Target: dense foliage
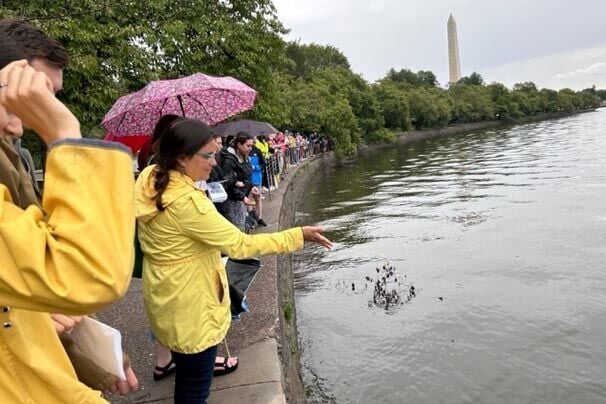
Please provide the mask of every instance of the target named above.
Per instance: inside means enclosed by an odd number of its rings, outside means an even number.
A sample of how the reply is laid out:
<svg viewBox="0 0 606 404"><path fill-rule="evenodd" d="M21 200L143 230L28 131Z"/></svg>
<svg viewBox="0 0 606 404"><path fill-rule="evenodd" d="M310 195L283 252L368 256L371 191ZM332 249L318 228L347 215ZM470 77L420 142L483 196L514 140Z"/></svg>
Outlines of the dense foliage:
<svg viewBox="0 0 606 404"><path fill-rule="evenodd" d="M245 114L249 118L267 121L282 129L325 134L331 138L339 156L353 153L360 141L381 142L394 139L395 132L488 120L511 120L548 113L568 113L597 107L606 97L606 90L587 89L582 91L538 89L530 82L516 84L511 90L499 83L486 84L479 73L475 72L445 89L440 86L434 73L429 71L389 70L383 79L371 85L352 70L346 57L335 47L295 42L285 43L281 36L287 32L279 20L271 0L225 0L213 2L198 0L62 0L5 0L0 2L0 18L21 18L41 27L66 46L71 60L65 75L65 85L60 97L75 111L87 133L97 136L103 135L98 125L105 113L120 95L137 90L150 80L183 76L199 71L215 75L232 75L260 91L255 109Z"/></svg>

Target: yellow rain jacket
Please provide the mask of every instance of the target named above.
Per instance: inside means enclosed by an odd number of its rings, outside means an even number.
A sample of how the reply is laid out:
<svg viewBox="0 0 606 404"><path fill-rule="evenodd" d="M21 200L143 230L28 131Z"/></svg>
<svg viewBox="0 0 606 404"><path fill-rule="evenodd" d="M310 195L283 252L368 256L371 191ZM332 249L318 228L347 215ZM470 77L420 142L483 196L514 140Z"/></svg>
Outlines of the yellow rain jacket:
<svg viewBox="0 0 606 404"><path fill-rule="evenodd" d="M255 146L260 150L263 155L264 158L268 158L269 156L269 144L266 142L261 142L261 141L257 139L255 142Z"/></svg>
<svg viewBox="0 0 606 404"><path fill-rule="evenodd" d="M0 403L93 403L104 402L99 393L79 382L52 323L49 312L79 315L94 312L123 296L129 284L133 260L134 215L132 187L133 183L131 157L122 149L102 142L79 139L58 142L52 145L48 156L44 196L42 204L44 212L34 205L23 210L14 205L6 187L0 183L0 261L2 265L0 274Z"/></svg>
<svg viewBox="0 0 606 404"><path fill-rule="evenodd" d="M220 256L222 251L233 258L247 258L264 254L286 253L303 248L303 235L300 227L272 234L247 235L241 232L220 214L204 192L198 189L190 178L176 171L171 171L169 184L162 198L163 212L158 211L153 197L156 193L153 187L155 164L141 172L135 186L135 206L138 223L138 234L144 256L143 265L143 291L146 310L154 334L161 344L176 352L187 353L199 353L221 342L227 333L231 321L230 302L226 272Z"/></svg>

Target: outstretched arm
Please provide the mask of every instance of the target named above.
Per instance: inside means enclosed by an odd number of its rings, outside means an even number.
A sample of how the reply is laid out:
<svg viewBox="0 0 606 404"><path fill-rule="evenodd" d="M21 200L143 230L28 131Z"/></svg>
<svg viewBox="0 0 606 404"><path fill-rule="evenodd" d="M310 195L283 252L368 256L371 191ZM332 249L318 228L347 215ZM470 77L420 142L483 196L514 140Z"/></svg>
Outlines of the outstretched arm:
<svg viewBox="0 0 606 404"><path fill-rule="evenodd" d="M216 211L215 207L203 196L193 193L191 200L182 203L193 203L202 217L192 215L181 217L179 223L182 227L183 232L191 237L221 250L233 258L248 258L254 256L292 252L302 248L304 241L314 242L329 248L333 246L331 242L321 235L322 229L318 227L297 227L279 232L249 235L242 232Z"/></svg>

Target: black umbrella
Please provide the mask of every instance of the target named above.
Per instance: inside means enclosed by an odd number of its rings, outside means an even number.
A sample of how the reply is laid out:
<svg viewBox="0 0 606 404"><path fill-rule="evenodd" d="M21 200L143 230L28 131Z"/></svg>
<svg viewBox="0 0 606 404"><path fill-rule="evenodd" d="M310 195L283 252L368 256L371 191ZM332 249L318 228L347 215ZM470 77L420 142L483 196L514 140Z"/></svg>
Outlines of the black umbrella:
<svg viewBox="0 0 606 404"><path fill-rule="evenodd" d="M251 120L239 120L219 124L214 127L214 130L224 136L235 135L240 132L246 132L254 136L274 134L279 131L269 123Z"/></svg>

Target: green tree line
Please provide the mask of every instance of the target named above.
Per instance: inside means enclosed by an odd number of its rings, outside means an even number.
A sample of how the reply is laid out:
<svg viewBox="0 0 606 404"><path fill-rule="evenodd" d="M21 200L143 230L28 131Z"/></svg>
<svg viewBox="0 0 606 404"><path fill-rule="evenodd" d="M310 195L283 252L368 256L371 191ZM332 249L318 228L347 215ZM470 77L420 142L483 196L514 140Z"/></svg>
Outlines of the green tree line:
<svg viewBox="0 0 606 404"><path fill-rule="evenodd" d="M139 89L152 79L180 77L198 72L236 77L260 92L255 108L243 116L269 122L280 128L294 131L323 133L331 139L339 156L354 153L361 140L370 143L394 140L396 132L488 120L511 120L548 113L568 113L598 107L606 97L606 90L588 89L582 91L539 89L531 82L518 83L511 90L499 83L486 84L477 72L444 89L431 71L391 70L375 83L369 83L352 71L347 58L334 46L284 41L283 36L288 31L279 20L272 0L224 0L215 2L200 0L64 0L5 0L0 3L0 18L20 18L38 26L65 45L70 57L70 64L65 73L65 86L60 96L79 117L86 132L96 136L103 136L98 123L119 96Z"/></svg>

